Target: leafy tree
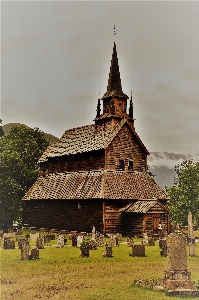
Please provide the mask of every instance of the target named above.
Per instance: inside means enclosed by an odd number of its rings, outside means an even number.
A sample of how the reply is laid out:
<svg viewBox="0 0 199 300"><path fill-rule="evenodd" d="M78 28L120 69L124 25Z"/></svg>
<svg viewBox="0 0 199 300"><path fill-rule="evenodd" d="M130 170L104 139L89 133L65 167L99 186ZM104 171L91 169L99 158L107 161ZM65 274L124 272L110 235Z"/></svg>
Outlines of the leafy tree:
<svg viewBox="0 0 199 300"><path fill-rule="evenodd" d="M0 228L6 230L13 225L13 221L17 221L22 220L23 207L22 198L38 177L39 169L38 160L50 142L41 131L37 128L32 129L22 125L18 127L14 125L7 134L0 138L0 210Z"/></svg>
<svg viewBox="0 0 199 300"><path fill-rule="evenodd" d="M168 202L169 208L170 210L171 222L175 224L178 223L182 225L187 225L188 213L191 212L193 217L193 221L195 225L199 226L199 163L195 163L191 160L187 160L174 167L177 176L174 180L174 184L171 188L166 188L166 190L169 195L171 199Z"/></svg>
<svg viewBox="0 0 199 300"><path fill-rule="evenodd" d="M2 126L0 126L0 137L4 136L4 132ZM2 120L0 118L0 124L2 124Z"/></svg>

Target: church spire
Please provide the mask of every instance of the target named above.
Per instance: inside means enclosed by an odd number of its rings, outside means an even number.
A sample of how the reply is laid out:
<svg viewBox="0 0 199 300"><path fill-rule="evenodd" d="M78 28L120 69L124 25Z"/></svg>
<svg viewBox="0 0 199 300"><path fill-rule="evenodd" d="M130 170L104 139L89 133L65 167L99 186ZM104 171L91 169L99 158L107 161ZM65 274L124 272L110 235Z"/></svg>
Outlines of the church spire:
<svg viewBox="0 0 199 300"><path fill-rule="evenodd" d="M110 70L108 82L107 91L102 98L103 99L112 96L117 96L122 97L128 99L128 97L127 95L123 93L122 88L120 76L118 60L117 56L116 45L114 41L114 44L112 57Z"/></svg>

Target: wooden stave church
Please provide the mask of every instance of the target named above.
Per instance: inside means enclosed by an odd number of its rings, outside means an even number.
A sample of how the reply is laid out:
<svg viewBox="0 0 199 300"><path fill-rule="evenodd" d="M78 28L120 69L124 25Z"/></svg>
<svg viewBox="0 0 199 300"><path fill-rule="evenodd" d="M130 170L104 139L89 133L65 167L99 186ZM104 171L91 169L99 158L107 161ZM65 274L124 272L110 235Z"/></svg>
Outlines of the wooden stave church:
<svg viewBox="0 0 199 300"><path fill-rule="evenodd" d="M149 153L136 132L134 126L132 95L130 101L129 111L127 115L127 101L128 97L122 90L116 46L114 42L110 71L108 82L107 91L102 98L98 99L97 112L94 124L67 130L58 141L50 145L43 154L39 161L40 167L40 176L23 198L25 206L25 223L31 227L71 231L90 232L94 225L96 230L105 234L112 233L120 233L131 236L140 236L146 231L150 237L159 233L159 223L168 233L170 229L167 202L169 198L165 192L147 172L147 157ZM101 101L103 101L103 111L101 115Z"/></svg>

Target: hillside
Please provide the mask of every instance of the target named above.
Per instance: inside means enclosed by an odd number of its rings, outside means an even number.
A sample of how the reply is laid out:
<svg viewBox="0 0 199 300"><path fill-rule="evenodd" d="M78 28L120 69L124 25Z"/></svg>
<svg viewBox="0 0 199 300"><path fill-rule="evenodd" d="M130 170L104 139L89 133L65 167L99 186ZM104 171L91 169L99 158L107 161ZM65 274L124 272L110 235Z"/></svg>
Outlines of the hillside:
<svg viewBox="0 0 199 300"><path fill-rule="evenodd" d="M9 124L2 125L3 130L6 135L7 133L11 128L13 126L18 126L25 125L23 126L28 127L27 125L19 123L7 123ZM59 139L58 138L50 134L46 133L44 133L46 137L50 139L51 142L55 142Z"/></svg>

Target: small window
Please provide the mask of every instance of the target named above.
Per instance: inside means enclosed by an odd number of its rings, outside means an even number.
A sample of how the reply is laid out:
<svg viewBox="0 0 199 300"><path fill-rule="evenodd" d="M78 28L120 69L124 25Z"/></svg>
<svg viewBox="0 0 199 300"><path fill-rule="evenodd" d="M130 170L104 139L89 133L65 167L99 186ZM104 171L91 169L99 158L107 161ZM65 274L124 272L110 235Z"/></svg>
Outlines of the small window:
<svg viewBox="0 0 199 300"><path fill-rule="evenodd" d="M77 207L78 209L82 209L81 203L78 201Z"/></svg>
<svg viewBox="0 0 199 300"><path fill-rule="evenodd" d="M119 160L119 169L122 171L124 171L124 160Z"/></svg>
<svg viewBox="0 0 199 300"><path fill-rule="evenodd" d="M133 164L133 160L129 160L128 165L128 169L129 171L133 171L133 166L134 168Z"/></svg>

